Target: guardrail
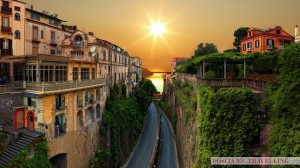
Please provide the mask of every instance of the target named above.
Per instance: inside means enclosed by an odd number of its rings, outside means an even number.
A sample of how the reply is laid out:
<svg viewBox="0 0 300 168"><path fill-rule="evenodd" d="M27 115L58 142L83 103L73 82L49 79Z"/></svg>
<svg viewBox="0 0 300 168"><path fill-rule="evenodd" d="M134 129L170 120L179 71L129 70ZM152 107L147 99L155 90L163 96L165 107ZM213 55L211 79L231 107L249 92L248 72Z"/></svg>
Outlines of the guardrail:
<svg viewBox="0 0 300 168"><path fill-rule="evenodd" d="M43 92L60 91L74 89L83 87L87 87L97 85L105 85L105 79L103 78L98 78L100 79L95 79L80 81L73 81L54 83L46 83L40 82L26 83L26 91L32 91Z"/></svg>

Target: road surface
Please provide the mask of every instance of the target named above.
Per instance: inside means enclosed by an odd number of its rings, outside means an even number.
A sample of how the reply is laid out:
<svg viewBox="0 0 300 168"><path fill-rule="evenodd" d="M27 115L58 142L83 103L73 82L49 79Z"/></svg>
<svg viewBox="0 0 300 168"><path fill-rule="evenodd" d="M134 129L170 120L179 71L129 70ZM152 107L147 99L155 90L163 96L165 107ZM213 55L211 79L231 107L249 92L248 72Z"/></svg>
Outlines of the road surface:
<svg viewBox="0 0 300 168"><path fill-rule="evenodd" d="M126 165L127 168L148 168L154 148L155 148L156 139L158 128L158 114L154 103L151 103L148 109L147 114L147 119L144 128L143 132L137 145L135 149L129 159Z"/></svg>
<svg viewBox="0 0 300 168"><path fill-rule="evenodd" d="M161 114L160 120L161 120L160 140L161 154L160 152L159 164L158 168L176 168L177 164L176 153L175 148L175 144L174 137L171 126L168 120L165 115L164 115L162 110L158 107Z"/></svg>

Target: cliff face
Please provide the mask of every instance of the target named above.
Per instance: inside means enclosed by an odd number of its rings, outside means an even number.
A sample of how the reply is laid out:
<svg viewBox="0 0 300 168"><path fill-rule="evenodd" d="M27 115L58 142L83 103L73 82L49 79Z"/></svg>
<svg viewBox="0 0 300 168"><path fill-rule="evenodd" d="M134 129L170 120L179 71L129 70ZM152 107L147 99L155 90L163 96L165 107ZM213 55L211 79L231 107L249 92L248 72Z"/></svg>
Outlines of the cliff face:
<svg viewBox="0 0 300 168"><path fill-rule="evenodd" d="M198 146L199 142L198 129L198 119L197 114L198 114L196 90L194 90L193 86L188 86L188 88L180 88L180 89L173 84L167 84L165 92L166 100L165 111L167 116L172 123L172 125L176 134L176 143L178 154L179 167L186 168L196 167L198 158Z"/></svg>

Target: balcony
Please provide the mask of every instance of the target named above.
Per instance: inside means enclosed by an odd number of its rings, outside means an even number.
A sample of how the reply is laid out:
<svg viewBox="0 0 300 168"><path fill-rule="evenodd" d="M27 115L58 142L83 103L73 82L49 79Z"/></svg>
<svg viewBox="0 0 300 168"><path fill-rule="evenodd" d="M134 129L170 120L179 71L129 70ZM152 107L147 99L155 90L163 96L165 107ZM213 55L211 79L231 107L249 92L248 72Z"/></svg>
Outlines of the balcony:
<svg viewBox="0 0 300 168"><path fill-rule="evenodd" d="M0 49L0 55L4 56L5 55L12 55L13 51L12 49Z"/></svg>
<svg viewBox="0 0 300 168"><path fill-rule="evenodd" d="M105 84L105 80L104 78L100 78L98 79L94 79L79 81L73 81L63 82L51 83L31 82L27 82L25 88L26 92L28 92L40 94L52 94L57 93L74 91L82 89L92 88L102 86L106 85Z"/></svg>
<svg viewBox="0 0 300 168"><path fill-rule="evenodd" d="M12 33L11 28L12 27L7 27L1 26L1 32L4 33L10 33L11 34Z"/></svg>
<svg viewBox="0 0 300 168"><path fill-rule="evenodd" d="M55 40L51 39L50 45L53 46L57 46L57 42Z"/></svg>
<svg viewBox="0 0 300 168"><path fill-rule="evenodd" d="M82 41L75 41L77 42L72 42L72 47L75 48L81 48L85 47L85 43Z"/></svg>
<svg viewBox="0 0 300 168"><path fill-rule="evenodd" d="M12 14L12 8L4 7L2 5L1 9L1 13L8 14Z"/></svg>

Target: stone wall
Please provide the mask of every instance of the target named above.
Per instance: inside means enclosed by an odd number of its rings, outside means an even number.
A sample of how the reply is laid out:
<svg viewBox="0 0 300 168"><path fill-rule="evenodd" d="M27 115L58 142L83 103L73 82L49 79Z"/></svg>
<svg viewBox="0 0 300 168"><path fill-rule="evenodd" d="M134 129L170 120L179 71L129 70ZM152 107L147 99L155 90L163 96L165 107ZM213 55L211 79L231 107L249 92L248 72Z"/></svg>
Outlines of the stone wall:
<svg viewBox="0 0 300 168"><path fill-rule="evenodd" d="M0 129L1 127L4 129L8 131L13 131L14 129L14 110L17 107L23 106L23 94L21 93L6 93L4 94L0 94Z"/></svg>

